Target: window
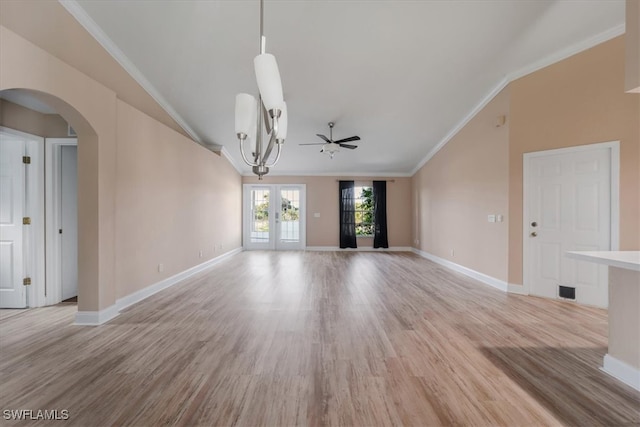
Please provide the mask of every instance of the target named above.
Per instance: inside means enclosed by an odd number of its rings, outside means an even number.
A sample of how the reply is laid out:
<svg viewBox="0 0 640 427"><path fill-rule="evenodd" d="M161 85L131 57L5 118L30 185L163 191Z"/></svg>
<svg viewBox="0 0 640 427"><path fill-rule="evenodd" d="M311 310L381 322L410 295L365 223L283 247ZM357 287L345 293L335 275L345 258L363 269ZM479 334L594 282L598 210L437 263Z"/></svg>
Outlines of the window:
<svg viewBox="0 0 640 427"><path fill-rule="evenodd" d="M360 237L373 236L374 232L374 213L373 190L371 186L354 186L355 208L356 236Z"/></svg>

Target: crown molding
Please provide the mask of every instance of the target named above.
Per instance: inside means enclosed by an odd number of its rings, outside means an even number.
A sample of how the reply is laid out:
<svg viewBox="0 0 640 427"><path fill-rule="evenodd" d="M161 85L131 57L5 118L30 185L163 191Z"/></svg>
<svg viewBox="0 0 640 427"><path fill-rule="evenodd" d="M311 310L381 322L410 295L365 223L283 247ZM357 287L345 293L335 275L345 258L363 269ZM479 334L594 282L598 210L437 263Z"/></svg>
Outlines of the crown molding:
<svg viewBox="0 0 640 427"><path fill-rule="evenodd" d="M241 176L246 176L247 172L242 169L242 168L230 154L228 150L225 146L220 146L219 150L218 150L221 156L225 158L232 166Z"/></svg>
<svg viewBox="0 0 640 427"><path fill-rule="evenodd" d="M503 78L488 94L484 96L480 102L460 121L439 141L437 145L433 147L421 161L410 172L409 176L413 176L439 151L459 132L501 91L509 84L508 78Z"/></svg>
<svg viewBox="0 0 640 427"><path fill-rule="evenodd" d="M625 25L624 23L617 26L563 49L553 53L518 70L507 74L507 78L509 83L534 72L563 60L612 39L625 33Z"/></svg>
<svg viewBox="0 0 640 427"><path fill-rule="evenodd" d="M508 73L498 83L477 105L443 137L412 170L409 176L413 176L465 126L502 90L512 82L520 78L565 59L625 33L625 24L619 25L552 54L538 61L536 61L514 72Z"/></svg>
<svg viewBox="0 0 640 427"><path fill-rule="evenodd" d="M277 172L273 173L271 172L266 176L308 176L331 177L396 177L400 178L405 177L410 177L414 174L410 173L382 172L378 171L366 172L323 172L315 173L308 171L285 171L283 172ZM256 176L249 172L244 172L242 176Z"/></svg>
<svg viewBox="0 0 640 427"><path fill-rule="evenodd" d="M202 140L198 135L173 108L156 89L144 76L140 71L107 35L79 4L76 0L57 0L76 20L125 70L164 110L194 141L202 144Z"/></svg>

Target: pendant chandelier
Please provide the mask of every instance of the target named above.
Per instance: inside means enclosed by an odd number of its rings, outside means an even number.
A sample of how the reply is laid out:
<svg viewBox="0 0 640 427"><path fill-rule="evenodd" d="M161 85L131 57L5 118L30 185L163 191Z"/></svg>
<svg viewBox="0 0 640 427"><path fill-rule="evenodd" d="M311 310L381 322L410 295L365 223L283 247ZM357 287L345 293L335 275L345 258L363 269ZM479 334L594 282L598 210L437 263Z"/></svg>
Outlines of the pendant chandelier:
<svg viewBox="0 0 640 427"><path fill-rule="evenodd" d="M248 93L241 93L236 96L235 113L235 129L244 163L252 167L253 172L261 180L278 161L287 132L287 109L283 97L282 85L278 67L275 57L271 54L265 53L266 43L263 28L263 0L260 0L260 54L254 58L254 66L259 93L258 99ZM253 141L250 157L245 151L245 143L247 139ZM268 142L265 147L262 140L263 132L263 125L268 137ZM275 147L275 157L269 164L269 159L274 152Z"/></svg>

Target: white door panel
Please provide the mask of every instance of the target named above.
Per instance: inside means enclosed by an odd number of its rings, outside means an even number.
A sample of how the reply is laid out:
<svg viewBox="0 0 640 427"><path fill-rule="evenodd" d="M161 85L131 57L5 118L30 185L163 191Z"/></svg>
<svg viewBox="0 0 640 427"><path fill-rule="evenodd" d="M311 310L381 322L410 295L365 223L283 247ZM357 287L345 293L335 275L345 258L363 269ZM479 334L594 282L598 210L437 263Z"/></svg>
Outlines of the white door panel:
<svg viewBox="0 0 640 427"><path fill-rule="evenodd" d="M576 288L576 300L580 303L604 307L608 306L607 267L567 258L564 253L573 250L611 250L611 150L605 147L595 148L559 153L541 154L528 158L528 172L525 205L529 207L525 213L525 242L527 258L525 262L525 284L529 285L531 294L557 299L560 285Z"/></svg>
<svg viewBox="0 0 640 427"><path fill-rule="evenodd" d="M24 141L12 138L0 132L0 308L26 308L26 292L23 284L24 270L23 223L25 196L25 166L22 161L25 150Z"/></svg>
<svg viewBox="0 0 640 427"><path fill-rule="evenodd" d="M246 184L244 188L244 245L245 249L284 250L300 250L306 247L305 234L305 185L250 185Z"/></svg>

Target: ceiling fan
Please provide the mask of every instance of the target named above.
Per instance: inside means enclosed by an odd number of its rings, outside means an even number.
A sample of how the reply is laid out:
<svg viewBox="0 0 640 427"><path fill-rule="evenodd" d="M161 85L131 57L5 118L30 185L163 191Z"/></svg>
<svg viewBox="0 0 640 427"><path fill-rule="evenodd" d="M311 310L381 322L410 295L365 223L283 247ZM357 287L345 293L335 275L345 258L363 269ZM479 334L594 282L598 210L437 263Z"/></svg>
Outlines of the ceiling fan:
<svg viewBox="0 0 640 427"><path fill-rule="evenodd" d="M328 139L325 135L319 134L316 135L326 142L318 143L310 143L298 144L301 145L322 145L321 153L329 154L330 158L333 158L334 154L339 151L340 146L341 147L349 149L354 149L358 146L350 144L345 143L355 141L361 140L359 136L354 136L334 141L333 139L332 132L334 126L334 122L329 122L328 125L330 129L330 136Z"/></svg>

